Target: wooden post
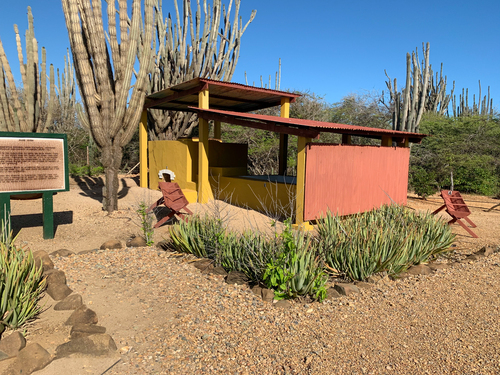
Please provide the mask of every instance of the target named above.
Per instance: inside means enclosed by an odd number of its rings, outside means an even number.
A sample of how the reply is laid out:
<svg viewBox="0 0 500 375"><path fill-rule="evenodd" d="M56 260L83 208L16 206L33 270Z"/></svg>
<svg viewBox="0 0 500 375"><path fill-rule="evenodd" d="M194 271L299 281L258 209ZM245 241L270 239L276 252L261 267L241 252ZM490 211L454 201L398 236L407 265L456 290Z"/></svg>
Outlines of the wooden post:
<svg viewBox="0 0 500 375"><path fill-rule="evenodd" d="M207 203L213 196L209 180L209 168L208 153L209 125L207 121L199 117L199 136L198 175L198 203ZM198 107L202 109L209 109L209 91L207 86L207 88L199 92L199 100Z"/></svg>
<svg viewBox="0 0 500 375"><path fill-rule="evenodd" d="M351 139L351 135L347 134L342 134L342 144L349 145L351 145L352 144Z"/></svg>
<svg viewBox="0 0 500 375"><path fill-rule="evenodd" d="M382 136L381 145L381 146L386 147L392 147L392 137L390 136Z"/></svg>
<svg viewBox="0 0 500 375"><path fill-rule="evenodd" d="M221 140L221 122L219 121L214 121L214 139Z"/></svg>
<svg viewBox="0 0 500 375"><path fill-rule="evenodd" d="M286 175L287 165L288 138L288 134L284 134L280 133L279 146L279 175ZM285 118L289 118L290 104L290 98L281 98L281 106L280 117Z"/></svg>
<svg viewBox="0 0 500 375"><path fill-rule="evenodd" d="M298 139L297 169L296 188L296 218L294 227L304 230L312 230L313 226L308 222L304 220L305 187L305 179L306 157L306 144L312 141L313 139L299 136Z"/></svg>
<svg viewBox="0 0 500 375"><path fill-rule="evenodd" d="M140 187L148 188L148 151L147 118L147 111L148 110L144 109L141 116L141 121L139 125L139 151L140 173Z"/></svg>

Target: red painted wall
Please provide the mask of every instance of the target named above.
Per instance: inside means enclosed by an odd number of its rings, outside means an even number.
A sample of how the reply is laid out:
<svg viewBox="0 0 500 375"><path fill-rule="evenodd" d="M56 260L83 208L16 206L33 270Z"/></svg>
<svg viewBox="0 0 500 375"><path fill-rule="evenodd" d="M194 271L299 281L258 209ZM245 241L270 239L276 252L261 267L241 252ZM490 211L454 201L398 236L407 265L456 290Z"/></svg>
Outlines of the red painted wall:
<svg viewBox="0 0 500 375"><path fill-rule="evenodd" d="M331 145L310 143L306 148L306 170L304 220L313 220L325 214L328 208L333 212L345 215L367 211L383 204L389 204L393 201L400 204L406 204L407 195L410 148L345 145Z"/></svg>

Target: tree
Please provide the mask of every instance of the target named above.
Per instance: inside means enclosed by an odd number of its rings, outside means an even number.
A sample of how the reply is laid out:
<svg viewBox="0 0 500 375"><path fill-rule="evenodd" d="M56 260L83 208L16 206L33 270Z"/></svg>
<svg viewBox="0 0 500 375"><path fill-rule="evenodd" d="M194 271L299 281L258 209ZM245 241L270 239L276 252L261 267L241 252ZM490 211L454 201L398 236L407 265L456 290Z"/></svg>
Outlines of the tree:
<svg viewBox="0 0 500 375"><path fill-rule="evenodd" d="M26 32L26 64L24 60L22 46L17 25L14 25L22 81L23 85L22 89L16 87L13 75L0 39L0 131L21 132L46 132L51 123L55 99L54 68L50 64L50 91L47 90L46 51L42 46L42 61L39 65L38 44L34 32L34 22L31 8L28 6L28 22L29 26Z"/></svg>
<svg viewBox="0 0 500 375"><path fill-rule="evenodd" d="M131 20L127 11L127 0L118 0L118 11L116 7L116 0L107 1L107 15L108 35L104 32L102 4L100 0L62 0L77 80L83 103L85 116L81 116L85 126L89 128L95 142L101 150L101 159L105 174L105 185L103 191L103 209L112 212L118 208L118 172L123 154L123 148L132 138L137 127L147 91L148 75L151 70L151 60L154 17L154 0L144 0L144 25L141 13L141 0L133 0ZM138 62L138 71L132 88L132 78L137 56Z"/></svg>
<svg viewBox="0 0 500 375"><path fill-rule="evenodd" d="M197 77L206 78L223 81L231 81L238 60L241 44L241 39L246 29L256 16L256 10L252 11L250 18L243 27L239 13L241 0L234 0L234 16L231 24L231 15L233 0L230 0L227 10L220 0L215 0L212 7L207 6L207 1L203 0L203 26L201 22L202 14L200 0L197 0L197 8L193 18L190 0L183 0L182 17L179 11L177 0L174 0L175 14L175 24L170 14L164 20L161 0L155 7L156 21L156 40L157 48L156 55L152 55L152 73L150 77L148 89L150 94ZM198 123L197 116L191 113L156 110L148 110L148 122L155 125L150 127L149 138L171 140L183 136L189 136Z"/></svg>

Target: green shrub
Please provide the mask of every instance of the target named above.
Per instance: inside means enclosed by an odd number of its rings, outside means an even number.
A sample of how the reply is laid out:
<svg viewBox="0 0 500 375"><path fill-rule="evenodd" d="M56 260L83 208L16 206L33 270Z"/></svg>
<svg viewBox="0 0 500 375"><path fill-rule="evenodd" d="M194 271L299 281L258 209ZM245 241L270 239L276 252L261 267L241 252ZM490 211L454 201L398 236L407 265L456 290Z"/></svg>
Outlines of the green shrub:
<svg viewBox="0 0 500 375"><path fill-rule="evenodd" d="M263 282L269 287L275 290L277 299L291 298L301 295L309 295L322 301L326 296L325 285L327 278L316 255L316 250L312 243L311 237L306 237L300 232L292 232L290 223L286 221L285 230L281 235L274 237L269 237L259 232L246 232L242 234L231 232L226 230L221 220L208 216L193 216L186 222L181 222L171 227L170 232L172 246L175 250L214 260L215 264L223 266L227 271L239 271L245 273L252 281Z"/></svg>
<svg viewBox="0 0 500 375"><path fill-rule="evenodd" d="M85 176L94 177L99 175L103 173L105 169L101 166L93 167L86 165L81 166L74 164L70 164L69 167L69 172L72 177L80 177Z"/></svg>
<svg viewBox="0 0 500 375"><path fill-rule="evenodd" d="M409 184L413 190L416 194L424 199L433 194L439 191L439 187L436 181L436 173L433 171L429 171L421 167L417 166L410 166L410 177Z"/></svg>
<svg viewBox="0 0 500 375"><path fill-rule="evenodd" d="M318 241L326 263L342 275L352 280L364 280L373 274L384 271L392 275L396 275L404 271L412 265L424 262L437 255L449 250L454 238L448 225L443 221L428 213L419 213L408 210L401 206L393 205L383 207L371 211L342 218L336 216L328 212L325 218L318 222Z"/></svg>
<svg viewBox="0 0 500 375"><path fill-rule="evenodd" d="M14 240L11 233L9 219L2 222L2 235L0 241L0 324L15 329L21 326L26 322L35 317L40 311L40 307L38 303L41 294L45 288L45 280L42 275L42 266L37 268L31 251L26 251L14 245Z"/></svg>
<svg viewBox="0 0 500 375"><path fill-rule="evenodd" d="M316 255L316 250L312 243L312 237L301 232L292 230L290 221L288 218L285 222L285 228L280 236L279 246L279 250L274 258L267 265L262 280L268 288L275 289L275 299L286 299L309 295L321 301L326 298L326 290L325 285L328 278L323 269Z"/></svg>

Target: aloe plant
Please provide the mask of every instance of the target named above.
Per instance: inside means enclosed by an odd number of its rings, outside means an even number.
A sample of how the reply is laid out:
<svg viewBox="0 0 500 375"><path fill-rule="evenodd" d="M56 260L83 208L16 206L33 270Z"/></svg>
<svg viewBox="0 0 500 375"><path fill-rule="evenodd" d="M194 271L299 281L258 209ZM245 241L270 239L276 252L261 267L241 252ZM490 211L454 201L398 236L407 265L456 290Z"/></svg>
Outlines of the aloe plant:
<svg viewBox="0 0 500 375"><path fill-rule="evenodd" d="M12 237L9 220L2 221L2 232L0 244L0 324L15 329L19 327L37 315L41 311L38 302L41 294L45 288L45 280L42 275L42 266L37 267L31 251L27 251L14 245L15 238Z"/></svg>
<svg viewBox="0 0 500 375"><path fill-rule="evenodd" d="M318 241L326 263L345 276L353 280L363 280L375 273L383 271L396 275L404 271L412 265L428 261L429 259L449 250L454 238L448 225L443 221L428 213L419 213L408 210L401 206L393 205L383 207L372 211L351 216L343 219L329 212L318 224Z"/></svg>

